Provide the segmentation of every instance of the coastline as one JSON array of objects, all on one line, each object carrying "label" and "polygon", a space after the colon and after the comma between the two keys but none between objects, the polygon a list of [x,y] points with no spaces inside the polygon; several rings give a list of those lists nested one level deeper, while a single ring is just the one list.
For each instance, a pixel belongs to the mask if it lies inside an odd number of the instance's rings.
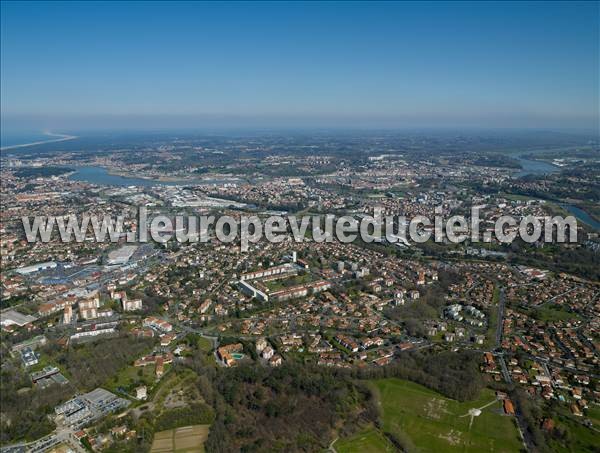
[{"label": "coastline", "polygon": [[27,147],[40,145],[44,144],[61,142],[71,140],[78,138],[77,136],[74,136],[63,134],[45,133],[43,134],[52,137],[60,137],[58,138],[52,139],[33,142],[21,144],[5,146],[6,147],[0,147],[0,151],[7,151],[13,149],[17,149]]}]

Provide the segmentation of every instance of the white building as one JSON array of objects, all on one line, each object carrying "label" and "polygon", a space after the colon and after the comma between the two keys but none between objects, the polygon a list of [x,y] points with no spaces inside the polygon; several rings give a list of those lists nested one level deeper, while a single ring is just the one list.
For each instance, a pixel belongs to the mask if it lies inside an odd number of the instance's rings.
[{"label": "white building", "polygon": [[16,272],[22,275],[25,275],[49,269],[53,269],[57,267],[57,263],[52,261],[48,261],[50,262],[45,262],[27,266],[22,267],[16,270]]},{"label": "white building", "polygon": [[73,310],[71,305],[67,305],[64,309],[63,318],[63,323],[65,324],[69,324],[72,322],[73,318]]},{"label": "white building", "polygon": [[116,250],[109,252],[108,255],[107,264],[112,265],[119,265],[126,264],[137,249],[137,246],[130,245],[126,245]]},{"label": "white building", "polygon": [[141,386],[136,388],[136,399],[140,400],[144,400],[147,399],[147,387],[145,386]]},{"label": "white building", "polygon": [[261,354],[264,359],[269,360],[274,355],[274,351],[272,347],[270,346],[266,346],[263,350]]},{"label": "white building", "polygon": [[37,319],[32,316],[23,314],[18,312],[14,310],[9,310],[0,314],[0,326],[5,327],[12,325],[16,325],[20,327],[31,323]]},{"label": "white building", "polygon": [[268,345],[267,341],[263,338],[259,338],[256,342],[256,351],[259,353],[263,351],[267,346]]},{"label": "white building", "polygon": [[123,311],[132,311],[141,310],[143,305],[141,299],[137,299],[127,300],[127,298],[123,298],[121,299]]}]

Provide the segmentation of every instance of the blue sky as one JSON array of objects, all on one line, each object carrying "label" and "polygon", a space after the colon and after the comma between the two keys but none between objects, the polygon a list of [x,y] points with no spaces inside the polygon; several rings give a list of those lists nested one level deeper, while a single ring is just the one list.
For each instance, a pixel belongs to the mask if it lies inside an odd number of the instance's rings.
[{"label": "blue sky", "polygon": [[486,3],[196,3],[117,3],[19,3],[1,2],[1,110],[6,127],[113,127],[222,125],[392,127],[506,127],[591,128],[599,123],[599,3]]}]

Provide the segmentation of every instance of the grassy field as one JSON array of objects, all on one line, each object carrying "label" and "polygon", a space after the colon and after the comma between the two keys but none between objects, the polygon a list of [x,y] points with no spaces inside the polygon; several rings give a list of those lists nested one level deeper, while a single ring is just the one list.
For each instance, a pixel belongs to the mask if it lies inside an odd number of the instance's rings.
[{"label": "grassy field", "polygon": [[295,286],[308,283],[314,280],[313,275],[306,273],[287,277],[284,277],[264,282],[265,286],[272,292],[281,290]]},{"label": "grassy field", "polygon": [[189,453],[204,452],[203,445],[208,436],[209,429],[209,425],[193,425],[155,433],[151,449],[151,453],[166,453],[170,452],[183,453]]},{"label": "grassy field", "polygon": [[563,321],[580,318],[577,313],[570,312],[558,305],[553,304],[533,309],[530,314],[536,319],[546,322],[550,322]]},{"label": "grassy field", "polygon": [[592,422],[596,428],[600,429],[600,407],[594,406],[593,406],[586,410],[586,415]]},{"label": "grassy field", "polygon": [[128,391],[133,392],[133,389],[141,385],[146,385],[149,389],[156,383],[155,366],[153,365],[149,365],[145,367],[135,367],[132,365],[121,369],[117,375],[106,384],[109,390],[116,391],[120,387]]},{"label": "grassy field", "polygon": [[376,453],[395,452],[396,450],[387,438],[377,430],[374,428],[369,428],[354,435],[354,436],[344,439],[338,440],[334,445],[335,450],[339,453]]},{"label": "grassy field", "polygon": [[[463,403],[446,398],[435,392],[417,384],[397,379],[374,380],[373,386],[377,393],[383,422],[383,430],[391,433],[413,446],[415,450],[422,452],[460,451],[465,452],[517,452],[523,447],[513,418],[503,415],[501,401],[495,401],[495,395],[491,390],[485,389],[477,400]],[[464,416],[472,408],[482,408],[479,416],[473,418],[473,422],[470,427],[470,416]]]},{"label": "grassy field", "polygon": [[198,337],[198,348],[203,351],[206,352],[210,352],[212,349],[212,343],[209,339],[202,337]]},{"label": "grassy field", "polygon": [[485,333],[485,349],[493,349],[496,345],[496,332],[498,320],[498,316],[500,291],[497,285],[494,289],[493,296],[492,305],[489,310],[488,325],[487,330]]},{"label": "grassy field", "polygon": [[561,443],[555,439],[550,439],[549,443],[552,449],[557,452],[562,453],[576,452],[581,453],[597,453],[599,443],[600,435],[596,432],[582,425],[572,416],[559,416],[556,420],[558,426],[568,432],[567,442]]}]

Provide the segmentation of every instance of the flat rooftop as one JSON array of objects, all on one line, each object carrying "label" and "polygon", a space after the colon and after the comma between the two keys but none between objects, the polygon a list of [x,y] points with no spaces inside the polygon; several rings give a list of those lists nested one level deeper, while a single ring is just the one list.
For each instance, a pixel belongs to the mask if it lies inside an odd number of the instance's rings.
[{"label": "flat rooftop", "polygon": [[96,389],[85,394],[81,396],[92,404],[96,406],[101,406],[107,403],[116,398],[116,395],[102,388],[96,388]]},{"label": "flat rooftop", "polygon": [[108,259],[109,263],[122,264],[126,263],[131,257],[137,249],[138,247],[134,245],[126,245],[116,250],[114,250],[108,253]]},{"label": "flat rooftop", "polygon": [[15,324],[19,326],[23,326],[32,322],[36,320],[36,318],[32,316],[23,314],[14,310],[10,310],[0,314],[0,325],[6,326]]}]

